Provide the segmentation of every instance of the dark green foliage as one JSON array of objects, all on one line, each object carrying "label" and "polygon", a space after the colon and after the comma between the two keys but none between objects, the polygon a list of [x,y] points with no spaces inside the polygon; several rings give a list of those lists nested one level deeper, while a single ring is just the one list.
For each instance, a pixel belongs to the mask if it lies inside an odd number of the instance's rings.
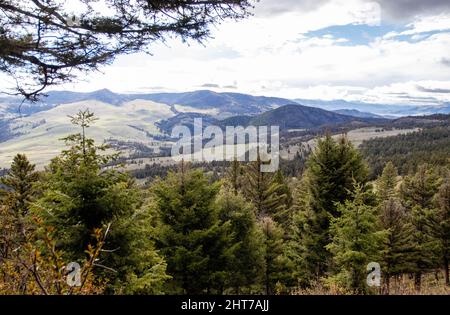
[{"label": "dark green foliage", "polygon": [[[312,278],[317,279],[326,272],[330,263],[330,253],[324,248],[330,241],[329,228],[330,220],[340,216],[337,205],[353,198],[354,183],[363,184],[367,181],[367,168],[360,155],[344,136],[337,143],[329,134],[323,139],[319,140],[315,151],[309,157],[305,174],[297,193],[296,210],[293,219],[293,238],[291,246],[300,252],[291,253],[296,266],[301,268],[294,273],[304,279],[297,279],[301,282],[308,282]],[[364,198],[370,198],[367,193]]]},{"label": "dark green foliage", "polygon": [[398,181],[397,176],[397,170],[390,161],[385,167],[382,174],[377,181],[377,195],[380,201],[378,212],[380,229],[386,233],[380,254],[381,261],[381,266],[384,275],[383,280],[384,280],[386,293],[389,293],[390,287],[390,277],[398,275],[413,270],[413,266],[412,255],[413,251],[412,238],[414,230],[410,219],[410,215],[402,205],[398,197],[398,194],[396,189]]},{"label": "dark green foliage", "polygon": [[364,141],[360,148],[362,153],[371,167],[371,177],[376,177],[381,173],[386,163],[390,161],[397,167],[401,175],[406,175],[416,171],[418,166],[425,163],[436,166],[449,165],[450,147],[450,126],[442,126],[423,130],[408,134],[384,138],[377,138]]},{"label": "dark green foliage", "polygon": [[284,233],[283,229],[274,221],[269,217],[264,217],[260,219],[259,224],[263,234],[264,246],[264,258],[265,262],[264,279],[265,294],[271,294],[280,293],[284,290],[283,285],[289,277],[289,262],[284,253],[285,252]]},{"label": "dark green foliage", "polygon": [[10,255],[12,251],[17,250],[22,246],[26,239],[27,230],[30,228],[27,222],[31,202],[33,202],[37,194],[35,187],[34,187],[39,178],[38,174],[35,170],[35,165],[31,164],[25,155],[17,154],[14,158],[10,169],[5,176],[0,178],[0,184],[4,184],[4,188],[0,187],[0,209],[3,215],[0,219],[0,265],[2,258],[6,259]]},{"label": "dark green foliage", "polygon": [[219,210],[215,201],[217,195],[219,191],[219,183],[210,184],[208,178],[199,170],[185,170],[184,162],[179,173],[170,172],[166,179],[158,182],[152,188],[155,199],[155,204],[160,220],[160,224],[157,229],[157,243],[168,264],[167,271],[173,278],[171,282],[170,292],[195,294],[208,293],[221,293],[225,288],[228,262],[232,256],[233,249],[232,242],[231,223],[221,221],[219,217]]},{"label": "dark green foliage", "polygon": [[438,190],[440,185],[440,181],[436,171],[426,165],[421,165],[415,175],[405,177],[401,187],[401,194],[404,205],[411,215],[411,220],[414,230],[412,240],[414,258],[413,256],[416,289],[420,291],[422,273],[436,265],[436,250],[435,243],[432,236],[430,235],[427,221],[428,213],[434,206],[433,199]]},{"label": "dark green foliage", "polygon": [[105,169],[104,165],[114,159],[114,156],[103,154],[107,147],[95,145],[94,140],[85,137],[85,130],[95,119],[90,111],[85,111],[72,118],[72,122],[82,127],[83,133],[70,135],[64,139],[68,148],[52,160],[46,172],[43,185],[44,191],[42,197],[33,205],[33,210],[44,216],[48,224],[55,227],[60,247],[75,261],[82,260],[86,257],[85,248],[95,241],[92,234],[94,229],[109,226],[108,232],[100,262],[96,264],[96,273],[104,278],[108,278],[111,291],[120,286],[120,290],[132,293],[134,284],[139,292],[158,293],[165,276],[165,264],[154,250],[148,230],[145,230],[148,219],[146,215],[138,212],[142,196],[132,179],[126,174],[114,169]]},{"label": "dark green foliage", "polygon": [[309,181],[308,185],[309,191],[312,195],[311,201],[313,209],[318,212],[325,211],[334,217],[339,215],[336,208],[336,202],[341,203],[350,198],[352,194],[354,182],[363,183],[367,182],[367,167],[361,156],[344,135],[337,143],[329,134],[323,139],[319,140],[316,151],[313,153],[308,161],[308,177]]},{"label": "dark green foliage", "polygon": [[331,236],[331,243],[325,247],[333,254],[333,270],[336,274],[331,278],[342,286],[354,293],[367,293],[366,278],[366,267],[369,262],[378,260],[380,245],[385,233],[377,231],[377,219],[375,207],[370,206],[365,203],[367,199],[361,186],[356,186],[354,197],[351,201],[348,200],[338,206],[337,210],[340,212],[340,216],[332,219],[330,228]]},{"label": "dark green foliage", "polygon": [[410,221],[410,216],[397,198],[392,198],[383,201],[380,207],[379,222],[381,230],[385,231],[386,235],[383,241],[380,253],[380,261],[383,272],[386,292],[389,293],[390,285],[390,277],[409,272],[414,270],[414,251],[413,240],[414,228]]},{"label": "dark green foliage", "polygon": [[237,160],[238,159],[234,159],[231,164],[231,165],[228,170],[226,175],[227,179],[226,184],[228,184],[231,188],[235,195],[237,195],[239,191],[243,190],[242,189],[243,175],[243,168]]},{"label": "dark green foliage", "polygon": [[439,263],[443,266],[445,275],[446,284],[450,286],[449,273],[450,249],[450,172],[447,172],[445,179],[436,197],[436,207],[428,212],[427,222],[430,229],[430,233],[436,241]]},{"label": "dark green foliage", "polygon": [[12,202],[12,211],[18,216],[24,217],[29,212],[29,205],[32,200],[36,190],[33,186],[39,178],[38,174],[35,170],[35,165],[30,163],[25,155],[21,154],[17,154],[14,158],[10,169],[5,176],[0,178],[0,184],[4,184],[5,188],[0,188],[0,197],[10,199]]},{"label": "dark green foliage", "polygon": [[237,294],[242,293],[259,293],[265,266],[264,256],[264,247],[263,236],[255,217],[253,205],[245,200],[240,194],[237,195],[232,191],[225,189],[219,194],[217,201],[220,219],[224,222],[230,221],[231,225],[231,230],[233,234],[231,255],[228,261],[227,274],[227,286],[230,292]]},{"label": "dark green foliage", "polygon": [[261,166],[263,163],[258,153],[257,160],[248,164],[244,172],[245,179],[243,185],[243,193],[245,197],[255,205],[256,214],[258,218],[261,218],[268,215],[272,217],[276,220],[281,221],[287,210],[287,196],[284,191],[283,184],[281,184],[276,181],[273,173],[261,172]]},{"label": "dark green foliage", "polygon": [[398,182],[398,173],[397,169],[392,162],[388,162],[384,168],[382,173],[380,177],[378,178],[377,183],[377,194],[381,201],[385,201],[391,198],[396,196],[397,194],[396,190]]}]

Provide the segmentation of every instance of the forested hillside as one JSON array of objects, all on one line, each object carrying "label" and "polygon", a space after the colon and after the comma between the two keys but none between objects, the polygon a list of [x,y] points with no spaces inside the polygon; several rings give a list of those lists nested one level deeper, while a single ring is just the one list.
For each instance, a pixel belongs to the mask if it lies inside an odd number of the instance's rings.
[{"label": "forested hillside", "polygon": [[415,171],[420,164],[427,163],[435,166],[444,165],[450,162],[450,126],[444,126],[424,129],[417,132],[390,137],[373,139],[364,141],[360,148],[362,153],[371,166],[373,176],[381,174],[383,167],[390,160],[398,169],[400,174],[405,175]]},{"label": "forested hillside", "polygon": [[[414,173],[402,176],[386,154],[381,174],[373,182],[369,181],[370,165],[359,151],[344,136],[336,140],[329,134],[318,140],[316,148],[308,158],[303,174],[298,177],[285,176],[282,171],[267,174],[260,171],[261,159],[244,164],[237,161],[220,165],[223,171],[212,174],[183,162],[171,170],[159,170],[161,176],[153,179],[145,186],[141,186],[119,166],[107,166],[119,157],[89,138],[90,127],[97,121],[90,111],[81,111],[70,120],[80,131],[63,139],[66,149],[53,159],[44,171],[38,172],[25,155],[17,154],[10,168],[1,178],[0,195],[0,294],[417,294],[449,294],[450,224],[450,164],[420,164]],[[367,265],[372,262],[379,263],[382,275],[380,286],[369,286],[367,280]],[[418,134],[425,139],[443,139],[444,129],[431,129]]]}]

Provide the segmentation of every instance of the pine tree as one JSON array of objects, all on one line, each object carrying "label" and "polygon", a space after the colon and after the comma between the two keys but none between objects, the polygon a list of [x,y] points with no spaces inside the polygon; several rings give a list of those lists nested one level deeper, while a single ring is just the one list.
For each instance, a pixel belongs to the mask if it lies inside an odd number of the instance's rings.
[{"label": "pine tree", "polygon": [[401,203],[398,197],[397,187],[398,179],[398,172],[396,167],[389,161],[384,168],[382,174],[377,180],[377,195],[380,201],[379,206],[379,219],[380,229],[386,231],[386,236],[383,242],[381,254],[381,266],[384,275],[383,280],[384,280],[386,293],[389,294],[391,277],[412,270],[410,254],[412,250],[412,239],[413,229],[410,223],[410,217]]},{"label": "pine tree", "polygon": [[282,216],[286,209],[286,196],[281,189],[281,185],[274,180],[274,174],[266,172],[261,172],[261,166],[263,163],[260,158],[258,153],[256,161],[249,163],[245,170],[245,180],[243,192],[245,197],[255,205],[256,214],[259,219],[265,216],[271,216],[275,219]]},{"label": "pine tree", "polygon": [[[296,199],[295,212],[293,218],[293,227],[294,235],[291,245],[291,255],[300,269],[296,271],[302,283],[308,283],[311,277],[318,279],[325,274],[330,263],[330,253],[324,248],[330,241],[329,227],[331,218],[341,216],[335,205],[353,199],[354,183],[363,184],[367,182],[368,170],[361,156],[344,135],[337,143],[328,133],[324,139],[319,139],[315,150],[307,161],[307,167],[301,184],[305,187],[299,187]],[[301,252],[296,253],[292,252],[295,248]],[[365,198],[373,198],[367,194]],[[293,242],[298,242],[296,246]]]},{"label": "pine tree", "polygon": [[361,186],[357,185],[352,200],[348,200],[338,205],[339,217],[332,219],[330,228],[331,236],[331,243],[325,247],[333,254],[334,268],[336,274],[332,279],[336,281],[345,288],[350,290],[354,293],[360,294],[367,292],[366,281],[366,267],[369,262],[377,260],[381,242],[384,237],[382,232],[377,231],[377,220],[375,207],[367,205],[365,201],[367,198]]},{"label": "pine tree", "polygon": [[9,171],[5,176],[0,178],[0,184],[4,184],[4,188],[0,187],[0,203],[6,206],[4,211],[10,213],[12,222],[10,227],[14,236],[13,240],[17,245],[25,239],[27,226],[25,221],[30,209],[30,204],[35,198],[37,194],[35,185],[39,178],[39,174],[35,170],[35,165],[30,163],[26,156],[22,154],[17,154],[14,158]]},{"label": "pine tree", "polygon": [[227,179],[226,183],[230,186],[236,196],[242,189],[242,168],[239,161],[235,158],[232,162],[226,174]]},{"label": "pine tree", "polygon": [[262,217],[259,222],[264,238],[264,256],[265,264],[264,277],[265,295],[274,294],[277,287],[283,286],[283,283],[288,279],[288,261],[284,253],[285,252],[283,239],[284,233],[283,229],[273,220],[269,217]]},{"label": "pine tree", "polygon": [[435,266],[436,264],[436,257],[433,245],[433,239],[427,226],[427,213],[434,207],[433,203],[433,199],[439,188],[440,182],[438,175],[435,171],[424,164],[418,167],[417,173],[411,176],[406,176],[400,188],[403,204],[411,216],[411,221],[414,227],[413,239],[414,253],[414,274],[416,291],[420,291],[421,285],[421,280],[423,272]]},{"label": "pine tree", "polygon": [[96,119],[90,111],[86,110],[71,118],[72,122],[81,127],[82,133],[69,135],[64,140],[68,148],[51,161],[44,178],[43,186],[44,190],[42,197],[32,206],[34,211],[45,218],[47,224],[55,228],[59,246],[72,261],[81,261],[86,258],[85,249],[94,242],[93,231],[100,228],[110,227],[100,259],[95,265],[97,275],[109,281],[108,291],[122,290],[131,291],[125,284],[144,280],[148,285],[135,286],[141,292],[158,293],[166,276],[164,272],[165,264],[155,251],[149,232],[142,230],[147,220],[145,216],[138,212],[142,203],[140,193],[135,183],[128,175],[114,168],[106,168],[107,164],[113,162],[117,155],[110,155],[103,153],[108,147],[104,145],[97,146],[94,141],[86,136],[86,130]]},{"label": "pine tree", "polygon": [[437,243],[437,250],[440,262],[444,269],[446,285],[450,287],[449,272],[450,248],[450,172],[447,172],[445,180],[441,186],[437,195],[436,203],[436,207],[430,211],[427,218],[427,222],[432,235]]},{"label": "pine tree", "polygon": [[413,263],[411,255],[413,251],[413,242],[412,238],[414,231],[413,227],[410,223],[410,217],[398,199],[394,198],[390,198],[387,200],[383,201],[380,207],[379,221],[380,225],[380,229],[386,232],[386,236],[383,240],[382,248],[380,253],[381,261],[381,268],[383,271],[386,293],[389,294],[390,288],[390,280],[392,276],[396,276],[413,270]]},{"label": "pine tree", "polygon": [[33,185],[38,179],[38,174],[35,170],[35,165],[30,163],[26,156],[22,154],[17,154],[14,158],[9,171],[6,176],[0,178],[0,183],[7,187],[4,189],[0,188],[0,195],[5,196],[2,198],[7,198],[13,200],[13,211],[19,216],[25,216],[29,210],[29,204],[32,200],[35,193],[35,189]]},{"label": "pine tree", "polygon": [[277,213],[275,217],[276,221],[281,224],[284,229],[288,228],[290,221],[292,207],[293,203],[293,199],[291,190],[287,181],[281,170],[278,170],[275,174],[273,179],[273,183],[278,186],[276,193],[277,195],[282,197],[280,201],[284,206],[283,211]]},{"label": "pine tree", "polygon": [[264,272],[264,265],[263,236],[255,217],[253,205],[245,200],[240,194],[236,195],[234,190],[223,189],[219,195],[217,202],[219,209],[220,219],[224,222],[230,221],[231,225],[231,232],[233,233],[231,257],[228,262],[227,273],[227,285],[236,295],[242,292],[249,293],[259,293],[259,287],[261,283],[261,276]]},{"label": "pine tree", "polygon": [[178,173],[170,172],[165,180],[161,180],[152,187],[156,208],[160,221],[157,231],[157,244],[167,261],[167,270],[172,279],[169,291],[175,293],[199,294],[204,293],[222,293],[225,287],[228,261],[231,259],[233,250],[232,243],[231,222],[221,222],[219,215],[219,210],[215,202],[221,183],[210,184],[207,177],[199,170],[186,170],[183,162],[181,169]]},{"label": "pine tree", "polygon": [[388,162],[384,168],[382,174],[377,181],[377,194],[381,201],[389,200],[391,198],[397,195],[396,191],[396,187],[398,182],[398,169],[394,166],[392,162]]},{"label": "pine tree", "polygon": [[327,244],[327,239],[328,227],[320,225],[320,222],[326,222],[326,218],[321,218],[317,215],[326,214],[325,212],[316,213],[312,209],[310,200],[311,196],[308,192],[306,183],[307,179],[305,175],[300,182],[295,193],[293,209],[292,225],[290,228],[290,238],[287,249],[287,254],[293,266],[292,275],[300,287],[307,287],[312,280],[318,281],[326,268],[326,261],[323,254],[324,248]]}]

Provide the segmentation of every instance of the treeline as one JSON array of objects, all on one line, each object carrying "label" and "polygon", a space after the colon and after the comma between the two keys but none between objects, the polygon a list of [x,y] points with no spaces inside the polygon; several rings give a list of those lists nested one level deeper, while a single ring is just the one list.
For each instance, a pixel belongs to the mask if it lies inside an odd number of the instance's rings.
[{"label": "treeline", "polygon": [[[130,176],[116,169],[102,167],[118,157],[105,154],[106,147],[97,145],[85,135],[89,126],[96,119],[86,110],[73,118],[72,122],[82,128],[81,132],[64,138],[68,148],[53,159],[44,172],[37,172],[24,155],[16,155],[8,173],[0,180],[7,188],[1,190],[0,219],[0,294],[280,294],[314,292],[315,288],[324,288],[322,292],[363,294],[370,293],[389,293],[392,286],[405,275],[413,276],[416,293],[422,289],[424,276],[444,272],[445,283],[449,285],[448,265],[450,249],[450,169],[421,165],[415,174],[399,177],[393,163],[387,163],[380,177],[373,183],[368,182],[369,169],[362,156],[345,137],[335,140],[329,135],[318,141],[317,149],[309,156],[303,176],[297,179],[285,177],[281,171],[270,173],[261,172],[262,159],[245,164],[234,161],[215,179],[185,163],[179,165],[164,178],[158,178],[146,189],[138,187]],[[372,261],[381,265],[382,288],[372,288],[367,285],[367,266]]]},{"label": "treeline", "polygon": [[378,176],[382,171],[385,164],[390,161],[398,168],[400,174],[404,175],[412,173],[416,171],[419,165],[426,163],[434,166],[445,165],[449,163],[450,155],[450,126],[443,126],[426,129],[412,133],[382,138],[377,138],[369,140],[365,140],[360,147],[361,152],[371,167],[371,178]]}]

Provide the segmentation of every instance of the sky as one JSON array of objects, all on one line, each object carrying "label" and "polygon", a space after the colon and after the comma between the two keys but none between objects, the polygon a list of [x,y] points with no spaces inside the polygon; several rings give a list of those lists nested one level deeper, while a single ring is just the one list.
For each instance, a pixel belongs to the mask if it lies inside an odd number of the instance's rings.
[{"label": "sky", "polygon": [[220,92],[236,92],[290,98],[331,100],[340,99],[373,103],[429,105],[450,102],[450,0],[381,0],[377,2],[365,0],[262,0],[255,5],[252,17],[237,22],[231,21],[213,27],[212,38],[201,44],[193,42],[187,44],[173,38],[162,44],[156,44],[150,49],[153,55],[137,54],[119,57],[112,65],[101,68],[101,72],[91,74],[79,82],[62,86],[58,89],[85,91],[107,88],[115,92],[130,93],[175,92],[208,89]]}]

